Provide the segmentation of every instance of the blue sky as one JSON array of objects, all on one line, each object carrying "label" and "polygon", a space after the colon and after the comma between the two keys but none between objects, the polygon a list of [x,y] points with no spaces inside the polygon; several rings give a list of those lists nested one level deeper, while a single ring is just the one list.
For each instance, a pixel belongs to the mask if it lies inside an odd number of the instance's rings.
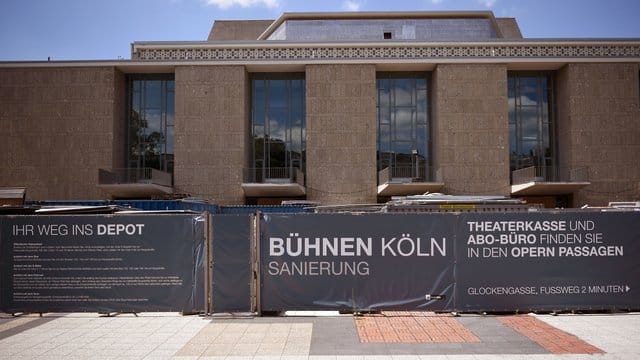
[{"label": "blue sky", "polygon": [[402,11],[413,10],[426,11],[449,10],[491,10],[499,17],[516,17],[524,36],[530,38],[640,38],[640,1],[635,0],[394,0],[28,0],[1,0],[0,5],[0,60],[45,60],[50,57],[54,60],[130,59],[130,43],[134,41],[179,40],[205,40],[214,19],[275,19],[283,12],[336,11]]}]

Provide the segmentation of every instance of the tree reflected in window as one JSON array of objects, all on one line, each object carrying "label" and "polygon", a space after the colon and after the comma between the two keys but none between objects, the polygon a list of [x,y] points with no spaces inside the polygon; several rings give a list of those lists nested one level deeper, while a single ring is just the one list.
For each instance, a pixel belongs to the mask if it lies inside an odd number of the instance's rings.
[{"label": "tree reflected in window", "polygon": [[128,168],[151,168],[172,173],[174,162],[174,119],[175,115],[174,108],[174,81],[172,76],[161,75],[155,76],[138,75],[129,77],[130,90],[127,145],[128,163]]}]

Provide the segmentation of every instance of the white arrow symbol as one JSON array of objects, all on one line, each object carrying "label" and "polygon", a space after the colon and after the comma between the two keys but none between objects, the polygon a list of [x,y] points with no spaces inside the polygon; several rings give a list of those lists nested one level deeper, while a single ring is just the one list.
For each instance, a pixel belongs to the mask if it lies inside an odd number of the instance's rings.
[{"label": "white arrow symbol", "polygon": [[626,286],[626,291],[627,293],[630,289],[630,288],[627,284]]}]

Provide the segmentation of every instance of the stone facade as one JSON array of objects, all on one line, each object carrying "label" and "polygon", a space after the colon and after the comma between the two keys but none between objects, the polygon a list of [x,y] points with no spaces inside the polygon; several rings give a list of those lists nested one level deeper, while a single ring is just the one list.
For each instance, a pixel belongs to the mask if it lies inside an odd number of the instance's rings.
[{"label": "stone facade", "polygon": [[241,185],[249,147],[249,87],[248,74],[243,66],[178,66],[175,71],[175,158],[174,181],[175,192],[208,199],[220,204],[244,204],[244,196]]},{"label": "stone facade", "polygon": [[436,180],[445,182],[443,191],[448,194],[470,195],[489,194],[510,195],[509,152],[507,85],[507,69],[505,65],[493,64],[482,65],[470,64],[439,64],[433,73],[432,86],[432,122],[433,160],[436,173]]},{"label": "stone facade", "polygon": [[[551,182],[587,182],[591,184],[567,196],[582,184],[538,184],[518,191],[532,201],[551,206],[605,205],[611,201],[640,201],[640,88],[640,40],[617,41],[605,39],[573,40],[555,39],[514,41],[523,37],[514,18],[496,18],[488,12],[470,13],[466,15],[490,20],[499,39],[489,37],[472,41],[407,42],[403,39],[324,43],[256,40],[274,22],[270,20],[217,21],[207,41],[181,42],[140,42],[132,44],[132,60],[53,62],[0,62],[0,187],[27,187],[27,200],[88,200],[109,198],[98,188],[98,168],[125,168],[127,153],[128,74],[171,74],[175,77],[174,194],[200,197],[217,204],[275,204],[283,200],[304,199],[299,188],[266,180],[264,186],[242,184],[256,180],[243,179],[245,170],[252,162],[250,73],[268,72],[291,73],[306,72],[305,180],[306,199],[326,204],[375,203],[394,191],[377,194],[377,154],[376,73],[400,71],[429,72],[429,147],[432,182],[445,184],[441,192],[457,195],[511,195],[511,174],[509,168],[509,125],[508,72],[547,72],[553,80],[550,89],[554,144],[560,176]],[[361,15],[337,12],[328,18],[356,20]],[[417,13],[418,18],[435,18],[465,15]],[[313,19],[318,14],[285,14],[283,18]],[[397,13],[390,18],[413,18],[411,13]],[[293,196],[280,198],[282,187]],[[362,14],[363,19],[378,15]],[[137,196],[131,192],[120,196]]]},{"label": "stone facade", "polygon": [[124,147],[119,139],[124,136],[124,76],[113,67],[58,67],[54,68],[1,68],[0,74],[0,186],[22,186],[27,188],[27,200],[58,199],[62,200],[99,199],[107,197],[97,187],[99,168],[109,168],[122,163]]},{"label": "stone facade", "polygon": [[610,201],[627,201],[640,199],[640,167],[637,162],[640,151],[640,100],[639,85],[640,81],[638,64],[619,63],[621,64],[567,64],[558,73],[557,89],[558,99],[558,148],[560,166],[570,168],[587,167],[590,185],[574,194],[573,206],[590,205],[606,205]]},{"label": "stone facade", "polygon": [[307,65],[306,70],[306,86],[307,138],[306,173],[307,199],[318,201],[324,204],[375,203],[377,195],[376,164],[376,69],[374,65]]}]

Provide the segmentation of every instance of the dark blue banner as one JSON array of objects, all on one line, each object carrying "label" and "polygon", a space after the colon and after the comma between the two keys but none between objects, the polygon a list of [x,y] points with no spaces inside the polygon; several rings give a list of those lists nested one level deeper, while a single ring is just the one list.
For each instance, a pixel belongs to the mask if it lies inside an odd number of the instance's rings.
[{"label": "dark blue banner", "polygon": [[640,309],[640,212],[565,212],[555,213],[471,214],[460,214],[457,235],[457,288],[456,309],[462,311],[509,311],[593,309]]},{"label": "dark blue banner", "polygon": [[355,310],[401,309],[406,310],[501,311],[620,309],[640,309],[640,212],[625,212],[564,211],[558,212],[501,213],[379,214],[350,215],[336,214],[265,215],[261,227],[262,310],[320,309]]},{"label": "dark blue banner", "polygon": [[315,309],[356,310],[396,309],[437,310],[447,309],[453,307],[454,281],[454,232],[455,218],[444,214],[434,214],[429,216],[409,214],[371,214],[365,215],[317,214],[276,215],[265,214],[261,226],[262,310],[311,310]]},{"label": "dark blue banner", "polygon": [[85,215],[77,216],[66,215],[62,216],[7,216],[2,219],[0,261],[2,269],[2,309],[7,312],[90,311],[101,312],[176,311],[193,312],[204,310],[203,276],[204,272],[205,217],[197,215]]}]

